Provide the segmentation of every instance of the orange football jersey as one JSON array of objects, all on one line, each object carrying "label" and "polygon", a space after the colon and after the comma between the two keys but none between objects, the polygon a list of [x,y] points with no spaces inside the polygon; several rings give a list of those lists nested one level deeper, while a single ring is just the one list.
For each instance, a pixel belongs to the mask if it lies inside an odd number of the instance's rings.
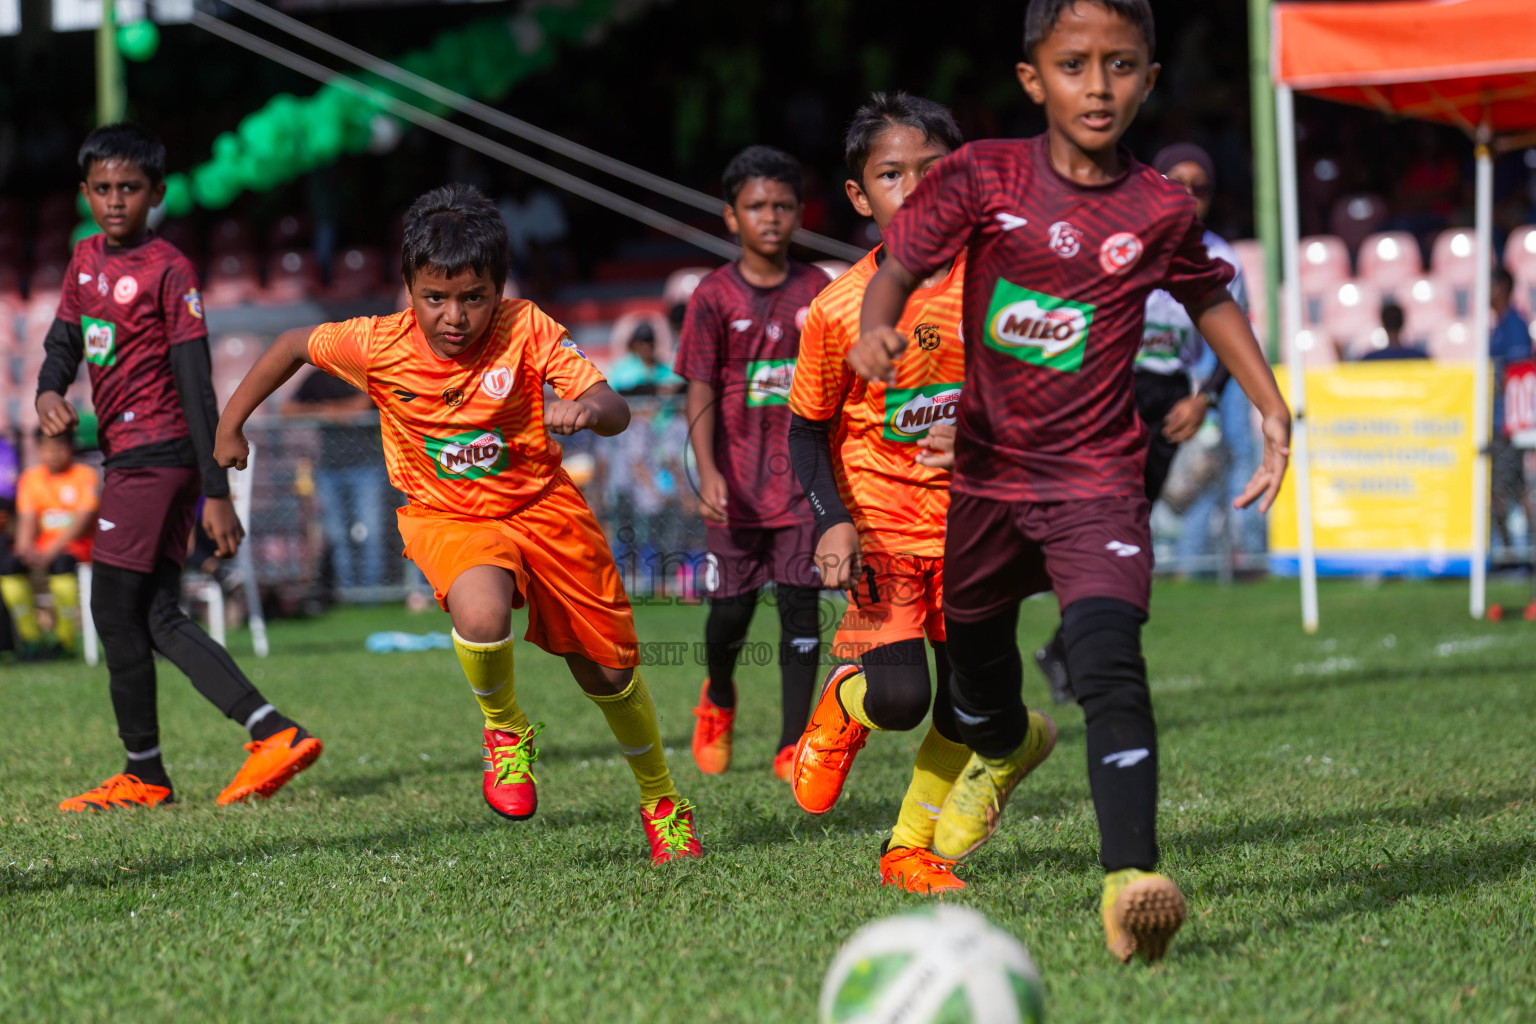
[{"label": "orange football jersey", "polygon": [[378,407],[390,482],[415,505],[447,512],[491,518],[510,516],[533,500],[559,471],[562,451],[543,426],[545,383],[562,398],[573,399],[605,378],[573,342],[566,330],[526,299],[502,299],[481,339],[457,358],[441,359],[429,347],[410,309],[389,316],[366,317],[318,326],[308,341],[309,358],[316,366],[366,392]]},{"label": "orange football jersey", "polygon": [[810,421],[840,418],[832,445],[840,494],[854,520],[865,551],[942,557],[951,472],[922,466],[913,457],[923,450],[916,444],[936,422],[955,422],[964,375],[961,323],[964,264],[963,252],[943,281],[912,294],[897,329],[909,337],[910,345],[897,363],[895,384],[863,382],[846,363],[846,354],[858,336],[860,312],[866,286],[877,270],[876,248],[823,290],[812,303],[804,325],[789,403],[793,412]]},{"label": "orange football jersey", "polygon": [[[16,507],[19,514],[37,514],[38,520],[35,546],[38,551],[46,549],[65,531],[72,527],[83,517],[93,517],[99,505],[99,476],[94,468],[75,461],[62,474],[53,474],[43,465],[35,465],[22,472],[17,484]],[[78,561],[91,561],[94,531],[88,531],[67,546],[66,551]]]}]

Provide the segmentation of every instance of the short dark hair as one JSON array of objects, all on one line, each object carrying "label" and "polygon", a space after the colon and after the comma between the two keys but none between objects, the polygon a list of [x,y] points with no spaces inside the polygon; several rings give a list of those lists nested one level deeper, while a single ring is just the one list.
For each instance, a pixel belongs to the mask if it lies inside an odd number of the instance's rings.
[{"label": "short dark hair", "polygon": [[1500,266],[1495,266],[1491,273],[1491,284],[1501,285],[1508,290],[1513,291],[1514,281],[1512,274],[1504,267]]},{"label": "short dark hair", "polygon": [[81,180],[86,180],[93,165],[98,162],[118,161],[133,164],[149,178],[152,185],[158,185],[164,180],[166,160],[165,148],[159,139],[140,125],[130,122],[118,122],[98,127],[89,134],[80,147],[77,158]]},{"label": "short dark hair", "polygon": [[1154,18],[1149,0],[1030,0],[1025,16],[1024,51],[1026,61],[1033,63],[1036,49],[1053,30],[1063,11],[1074,8],[1077,3],[1092,3],[1104,8],[1135,26],[1146,40],[1149,58],[1155,53],[1155,33]]},{"label": "short dark hair", "polygon": [[72,452],[75,448],[75,436],[73,431],[69,431],[56,435],[50,435],[44,432],[43,427],[37,427],[34,432],[34,440],[39,443],[50,441],[61,443],[69,446]]},{"label": "short dark hair", "polygon": [[845,136],[845,159],[852,178],[862,184],[865,166],[877,140],[887,130],[894,127],[909,127],[924,132],[925,142],[938,142],[952,152],[963,144],[963,136],[950,111],[940,103],[902,91],[873,93],[868,102],[856,111]]},{"label": "short dark hair", "polygon": [[505,224],[496,208],[487,197],[471,184],[454,183],[431,190],[416,200],[406,213],[400,272],[409,287],[417,271],[429,267],[450,278],[469,269],[492,278],[499,290],[504,286],[508,272],[508,236]]},{"label": "short dark hair", "polygon": [[1405,322],[1405,316],[1403,308],[1392,300],[1383,303],[1380,314],[1382,327],[1389,332],[1396,332],[1402,330]]},{"label": "short dark hair", "polygon": [[771,146],[754,145],[740,152],[729,162],[722,176],[723,195],[727,203],[734,204],[741,190],[751,179],[760,178],[781,182],[791,187],[798,202],[803,199],[804,185],[804,172],[801,163],[792,155]]}]

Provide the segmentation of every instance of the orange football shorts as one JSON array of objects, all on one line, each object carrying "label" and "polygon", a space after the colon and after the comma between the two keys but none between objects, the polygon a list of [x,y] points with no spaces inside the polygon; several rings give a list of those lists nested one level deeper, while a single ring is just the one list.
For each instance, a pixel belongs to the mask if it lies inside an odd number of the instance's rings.
[{"label": "orange football shorts", "polygon": [[532,504],[505,518],[493,519],[409,506],[397,510],[399,528],[405,544],[404,554],[424,572],[440,605],[448,611],[447,594],[454,580],[465,570],[482,564],[506,568],[517,580],[513,608],[528,607],[527,640],[553,655],[578,654],[608,668],[631,668],[640,662],[631,607],[603,532],[579,490],[562,471]]},{"label": "orange football shorts", "polygon": [[850,601],[833,641],[833,656],[840,661],[856,661],[870,648],[925,637],[932,642],[943,642],[946,636],[942,611],[943,558],[898,554],[871,553],[866,557],[864,578],[849,592]]}]

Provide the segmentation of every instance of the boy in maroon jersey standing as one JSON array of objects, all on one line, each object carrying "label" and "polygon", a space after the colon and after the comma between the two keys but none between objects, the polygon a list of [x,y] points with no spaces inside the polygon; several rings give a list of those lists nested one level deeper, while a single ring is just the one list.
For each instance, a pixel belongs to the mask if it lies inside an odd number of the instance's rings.
[{"label": "boy in maroon jersey standing", "polygon": [[103,126],[90,134],[78,152],[83,194],[102,233],[79,241],[68,266],[57,316],[47,336],[35,403],[43,433],[54,437],[73,431],[78,416],[63,396],[84,359],[88,365],[105,469],[95,544],[91,609],[110,673],[110,694],[128,760],[123,772],[59,806],[65,812],[172,803],[174,792],[159,750],[154,653],[158,651],[189,676],[197,690],[250,733],[247,761],[217,799],[220,805],[273,793],[321,754],[321,742],[275,709],[251,684],[226,652],[185,616],[179,606],[181,570],[198,500],[204,499],[202,523],[222,558],[233,556],[244,534],[230,499],[226,474],[212,458],[217,413],[197,273],[182,253],[146,228],[149,211],[164,198],[165,147],[142,128],[127,123]]},{"label": "boy in maroon jersey standing", "polygon": [[789,396],[801,330],[812,298],[829,282],[823,270],[789,260],[790,238],[799,221],[804,171],[792,156],[767,146],[752,146],[735,156],[723,174],[725,223],[742,245],[742,258],[704,277],[691,297],[680,336],[674,371],[688,381],[686,404],[708,546],[703,576],[709,611],[705,629],[707,674],[696,716],[692,747],[697,766],[707,774],[723,773],[730,764],[736,696],[732,674],[762,587],[774,582],[781,627],[782,726],[773,770],[788,783],[796,743],[806,725],[819,654],[818,578],[813,561],[816,542],[811,511],[791,465],[788,449]]},{"label": "boy in maroon jersey standing", "polygon": [[1132,374],[1149,290],[1172,292],[1264,417],[1265,459],[1236,504],[1268,509],[1281,486],[1288,458],[1289,414],[1243,312],[1225,290],[1233,270],[1206,251],[1192,196],[1131,156],[1118,142],[1155,82],[1153,17],[1146,0],[1030,0],[1018,77],[1028,95],[1047,110],[1048,132],[1031,139],[972,142],[930,172],[885,232],[888,257],[867,288],[861,315],[862,334],[848,361],[867,380],[887,379],[906,342],[893,328],[917,283],[966,248],[968,255],[963,314],[967,385],[961,400],[945,554],[945,621],[952,663],[955,712],[962,738],[975,752],[939,815],[933,850],[943,857],[963,857],[991,837],[1010,792],[1049,752],[1056,738],[1048,720],[1021,703],[1022,665],[1016,638],[1018,603],[1033,593],[1056,590],[1069,669],[1085,718],[1089,779],[1100,830],[1105,938],[1113,956],[1159,958],[1186,915],[1185,899],[1174,881],[1156,873],[1157,739],[1139,636],[1148,608],[1152,552],[1143,474],[1148,432],[1136,413]]}]

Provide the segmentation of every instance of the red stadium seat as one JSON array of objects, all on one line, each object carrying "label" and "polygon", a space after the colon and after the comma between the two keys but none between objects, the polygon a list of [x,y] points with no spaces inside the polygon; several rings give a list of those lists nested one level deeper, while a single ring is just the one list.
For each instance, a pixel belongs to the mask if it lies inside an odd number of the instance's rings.
[{"label": "red stadium seat", "polygon": [[1322,332],[1350,359],[1357,359],[1375,348],[1385,346],[1385,333],[1381,326],[1381,296],[1373,286],[1359,281],[1347,281],[1332,292],[1326,305]]},{"label": "red stadium seat", "polygon": [[689,267],[673,271],[666,280],[663,290],[663,298],[668,308],[680,303],[686,304],[701,280],[713,270],[709,267]]},{"label": "red stadium seat", "polygon": [[322,289],[319,273],[313,254],[303,250],[291,249],[276,254],[271,261],[268,270],[267,286],[258,298],[258,302],[265,305],[283,305],[295,303],[318,297]]},{"label": "red stadium seat", "polygon": [[307,219],[295,214],[286,214],[273,225],[268,238],[268,247],[273,251],[302,248],[310,244],[312,237],[311,227]]},{"label": "red stadium seat", "polygon": [[14,306],[18,307],[22,304],[23,292],[21,275],[16,264],[9,262],[0,262],[0,302],[7,302]]},{"label": "red stadium seat", "polygon": [[1503,255],[1504,265],[1515,280],[1517,296],[1523,297],[1526,311],[1536,310],[1536,225],[1524,225],[1512,231],[1506,243]]},{"label": "red stadium seat", "polygon": [[1241,239],[1233,243],[1245,280],[1250,318],[1259,341],[1267,346],[1267,297],[1265,283],[1265,254],[1262,246],[1257,240]]},{"label": "red stadium seat", "polygon": [[1437,361],[1469,361],[1473,359],[1474,347],[1472,343],[1472,332],[1467,322],[1452,320],[1439,325],[1428,335],[1426,349],[1431,358]]},{"label": "red stadium seat", "polygon": [[50,308],[49,316],[52,316],[51,307],[56,307],[64,280],[65,262],[50,262],[34,267],[28,281],[27,297],[29,306],[40,303]]},{"label": "red stadium seat", "polygon": [[247,222],[243,219],[231,217],[217,222],[211,232],[209,241],[210,253],[215,257],[228,253],[249,253],[255,249],[255,239]]},{"label": "red stadium seat", "polygon": [[1431,274],[1441,285],[1449,290],[1454,311],[1459,320],[1471,320],[1471,305],[1477,266],[1475,251],[1476,240],[1474,232],[1465,228],[1453,228],[1441,232],[1434,240],[1431,252]]},{"label": "red stadium seat", "polygon": [[1412,343],[1427,344],[1431,338],[1444,333],[1456,319],[1450,290],[1432,279],[1421,277],[1410,285],[1399,289],[1394,298],[1405,309],[1405,335]]},{"label": "red stadium seat", "polygon": [[1332,233],[1342,239],[1349,248],[1357,249],[1368,236],[1382,229],[1390,215],[1386,201],[1376,194],[1358,193],[1341,197],[1335,201],[1330,213],[1329,228]]},{"label": "red stadium seat", "polygon": [[1350,278],[1349,255],[1343,241],[1334,235],[1303,237],[1299,242],[1299,278],[1303,303],[1303,327],[1315,327],[1321,323],[1328,297],[1338,286]]},{"label": "red stadium seat", "polygon": [[228,251],[214,257],[204,287],[204,305],[210,309],[229,308],[253,301],[260,293],[261,288],[254,256],[247,251]]},{"label": "red stadium seat", "polygon": [[50,194],[39,201],[36,206],[38,233],[61,232],[67,236],[80,219],[76,208],[77,198],[76,192]]},{"label": "red stadium seat", "polygon": [[161,237],[172,244],[195,264],[202,264],[202,248],[201,239],[194,223],[187,218],[177,218],[164,221],[158,230]]},{"label": "red stadium seat", "polygon": [[355,246],[344,249],[338,253],[334,261],[331,284],[327,290],[327,297],[334,301],[352,301],[376,297],[386,292],[382,254],[375,247]]},{"label": "red stadium seat", "polygon": [[1400,302],[1404,301],[1402,293],[1423,276],[1420,250],[1414,237],[1406,232],[1382,232],[1366,237],[1358,251],[1359,280],[1373,285],[1385,295],[1397,297]]},{"label": "red stadium seat", "polygon": [[70,230],[48,230],[39,232],[33,239],[33,265],[50,265],[58,264],[62,268],[71,258],[73,251],[70,241]]},{"label": "red stadium seat", "polygon": [[615,321],[610,333],[609,346],[609,359],[616,359],[627,353],[629,340],[636,327],[641,323],[649,323],[655,335],[657,358],[663,362],[669,362],[674,348],[670,324],[664,315],[650,311],[634,311],[625,314]]}]

